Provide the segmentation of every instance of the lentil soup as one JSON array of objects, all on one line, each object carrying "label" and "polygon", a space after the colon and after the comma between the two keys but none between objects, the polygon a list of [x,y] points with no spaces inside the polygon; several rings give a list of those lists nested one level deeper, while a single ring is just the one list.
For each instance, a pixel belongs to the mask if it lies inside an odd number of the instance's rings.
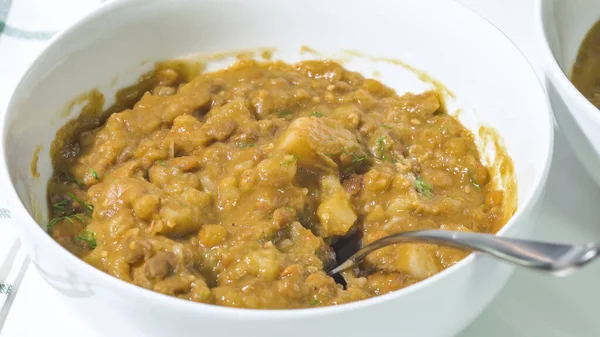
[{"label": "lentil soup", "polygon": [[343,272],[345,288],[324,272],[335,260],[334,244],[347,236],[358,235],[364,244],[393,233],[421,229],[442,229],[490,233],[505,224],[505,193],[495,185],[489,168],[482,164],[471,132],[444,111],[436,91],[398,96],[394,90],[330,61],[305,61],[295,64],[243,60],[224,70],[190,75],[179,63],[166,63],[118,95],[117,104],[100,116],[95,112],[104,103],[100,94],[92,95],[96,104],[60,130],[51,148],[54,174],[48,185],[51,220],[46,229],[57,242],[88,263],[120,279],[157,292],[194,301],[232,307],[268,309],[299,308],[340,304],[384,294],[410,285],[448,268],[468,254],[464,251],[427,244],[405,244],[381,249],[370,255],[358,269]]},{"label": "lentil soup", "polygon": [[600,109],[600,21],[598,21],[590,30],[581,44],[571,74],[571,80],[575,87],[595,106]]}]

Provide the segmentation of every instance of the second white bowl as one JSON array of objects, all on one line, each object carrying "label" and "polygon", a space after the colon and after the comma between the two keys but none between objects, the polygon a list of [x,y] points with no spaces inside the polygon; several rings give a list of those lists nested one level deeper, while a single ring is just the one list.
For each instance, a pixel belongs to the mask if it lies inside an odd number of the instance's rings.
[{"label": "second white bowl", "polygon": [[571,148],[596,183],[600,185],[600,111],[583,96],[570,81],[569,76],[581,43],[590,29],[600,18],[600,1],[594,0],[537,0],[536,14],[537,18],[536,26],[546,67],[546,86],[556,120],[561,130],[566,137]]}]

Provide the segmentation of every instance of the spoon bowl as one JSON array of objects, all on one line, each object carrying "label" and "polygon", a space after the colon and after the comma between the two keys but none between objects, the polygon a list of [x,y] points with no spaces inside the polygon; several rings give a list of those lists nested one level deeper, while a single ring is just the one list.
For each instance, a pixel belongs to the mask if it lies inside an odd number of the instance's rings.
[{"label": "spoon bowl", "polygon": [[567,276],[598,257],[600,250],[600,243],[570,244],[564,244],[509,238],[488,234],[439,230],[423,230],[398,233],[387,236],[373,242],[358,250],[343,262],[328,272],[329,275],[334,275],[344,270],[357,265],[367,256],[374,251],[387,246],[405,243],[430,243],[471,250],[489,255],[493,257],[515,265],[545,272],[558,276]]}]

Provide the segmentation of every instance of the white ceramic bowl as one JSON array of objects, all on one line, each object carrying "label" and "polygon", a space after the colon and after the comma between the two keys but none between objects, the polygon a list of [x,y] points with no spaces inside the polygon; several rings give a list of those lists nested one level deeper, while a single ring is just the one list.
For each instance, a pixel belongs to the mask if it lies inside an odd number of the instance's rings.
[{"label": "white ceramic bowl", "polygon": [[[502,33],[482,18],[453,1],[441,0],[330,0],[306,0],[299,2],[268,0],[178,0],[164,1],[124,0],[109,3],[54,38],[25,74],[12,97],[2,121],[0,168],[3,193],[7,193],[16,229],[42,276],[72,304],[75,312],[110,336],[296,336],[366,336],[376,331],[423,337],[455,335],[477,316],[505,284],[513,268],[485,257],[472,255],[451,268],[418,284],[390,294],[341,306],[287,311],[260,311],[236,309],[200,304],[164,296],[118,280],[88,265],[66,251],[50,238],[38,224],[46,221],[46,182],[51,173],[49,146],[57,130],[65,121],[61,114],[66,103],[82,92],[96,87],[110,95],[115,89],[109,85],[118,74],[120,83],[132,82],[140,73],[143,61],[153,61],[196,53],[263,47],[279,47],[283,59],[294,59],[303,44],[332,53],[343,48],[363,51],[371,55],[400,59],[427,72],[451,89],[464,108],[460,115],[477,136],[478,123],[464,116],[479,116],[480,120],[496,129],[503,138],[506,149],[513,158],[518,185],[518,211],[499,234],[528,238],[532,230],[535,206],[542,192],[549,168],[553,135],[550,111],[541,84],[521,53]],[[38,162],[39,179],[32,177],[30,171],[31,155],[39,145],[43,145]],[[395,80],[384,75],[384,83]]]},{"label": "white ceramic bowl", "polygon": [[555,118],[571,147],[588,172],[592,176],[596,183],[600,185],[600,111],[583,96],[569,80],[569,76],[581,43],[590,29],[600,18],[600,1],[594,0],[537,0],[536,17],[536,23],[539,39],[542,43],[542,52],[546,68],[546,86]]}]

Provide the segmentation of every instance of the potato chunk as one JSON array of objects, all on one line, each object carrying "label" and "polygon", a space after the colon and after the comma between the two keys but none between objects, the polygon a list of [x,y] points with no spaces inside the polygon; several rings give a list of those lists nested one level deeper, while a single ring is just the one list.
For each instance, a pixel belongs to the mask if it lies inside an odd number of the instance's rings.
[{"label": "potato chunk", "polygon": [[285,261],[285,256],[272,245],[267,245],[263,248],[249,251],[245,255],[240,257],[237,261],[229,265],[219,277],[219,285],[231,283],[239,280],[246,279],[257,278],[266,281],[274,281],[278,276],[282,269]]},{"label": "potato chunk", "polygon": [[380,270],[384,270],[390,272],[398,272],[409,275],[415,279],[420,280],[427,278],[440,271],[434,255],[425,246],[417,244],[402,244],[381,249],[368,256],[366,260],[368,263],[377,265]]},{"label": "potato chunk", "polygon": [[307,117],[297,118],[289,127],[279,140],[278,149],[289,154],[294,154],[298,156],[298,164],[309,169],[316,169],[330,171],[338,167],[333,159],[337,159],[341,154],[348,153],[353,153],[359,156],[364,156],[364,152],[359,143],[355,135],[343,126],[341,122],[327,118]]},{"label": "potato chunk", "polygon": [[203,128],[207,134],[216,140],[221,141],[225,141],[226,140],[235,133],[250,134],[254,125],[252,122],[254,119],[248,107],[248,103],[243,98],[234,98],[232,101],[222,106],[211,109],[207,116],[206,122],[203,126]]},{"label": "potato chunk", "polygon": [[320,231],[321,237],[343,236],[349,232],[357,218],[356,214],[350,203],[349,199],[344,189],[336,176],[325,176],[320,182],[320,186],[323,200],[318,207],[317,214],[321,224]]}]

